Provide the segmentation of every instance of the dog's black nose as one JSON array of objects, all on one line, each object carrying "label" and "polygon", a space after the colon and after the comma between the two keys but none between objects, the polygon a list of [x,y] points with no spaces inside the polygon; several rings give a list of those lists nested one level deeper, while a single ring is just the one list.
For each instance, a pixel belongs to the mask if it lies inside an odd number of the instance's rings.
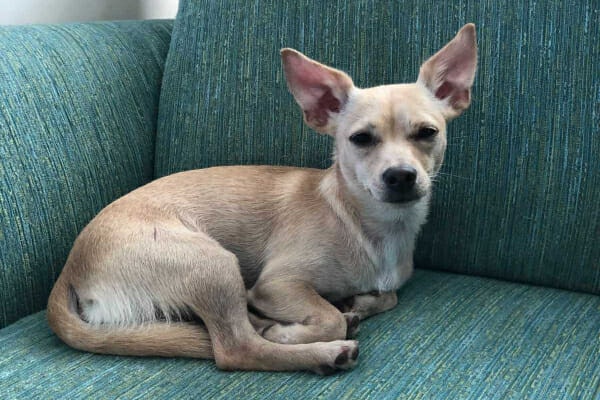
[{"label": "dog's black nose", "polygon": [[413,189],[417,178],[417,173],[416,169],[408,165],[401,165],[403,166],[388,168],[383,174],[382,178],[388,190],[399,193],[406,193]]}]

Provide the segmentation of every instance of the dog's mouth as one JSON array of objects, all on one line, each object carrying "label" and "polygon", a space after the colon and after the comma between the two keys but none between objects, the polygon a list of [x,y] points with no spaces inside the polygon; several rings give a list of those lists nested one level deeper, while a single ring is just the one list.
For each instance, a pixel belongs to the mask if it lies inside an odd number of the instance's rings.
[{"label": "dog's mouth", "polygon": [[399,205],[400,206],[404,206],[411,205],[423,198],[426,195],[417,190],[413,190],[409,192],[405,193],[400,193],[392,191],[382,191],[381,194],[374,193],[371,188],[367,188],[368,193],[376,200],[380,202]]},{"label": "dog's mouth", "polygon": [[390,203],[402,205],[406,205],[411,204],[421,199],[423,196],[416,192],[401,194],[392,192],[390,193],[386,192],[383,197],[381,201],[386,203]]}]

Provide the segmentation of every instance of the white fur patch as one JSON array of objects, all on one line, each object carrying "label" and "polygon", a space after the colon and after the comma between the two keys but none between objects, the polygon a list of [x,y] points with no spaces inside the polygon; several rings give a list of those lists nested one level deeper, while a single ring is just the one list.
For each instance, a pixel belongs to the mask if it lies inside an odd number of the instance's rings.
[{"label": "white fur patch", "polygon": [[181,318],[180,310],[186,306],[166,301],[156,301],[151,293],[138,287],[130,287],[126,288],[102,285],[97,285],[91,290],[78,292],[81,314],[82,318],[89,323],[95,325],[106,324],[118,326],[125,326],[138,325],[155,321],[160,318],[168,323],[173,317]]},{"label": "white fur patch", "polygon": [[393,236],[385,239],[379,254],[380,259],[377,270],[375,281],[376,290],[383,292],[395,290],[402,286],[412,274],[412,261],[401,262],[407,258],[405,254],[401,254],[401,251],[410,251],[412,257],[412,243],[406,243],[406,239],[411,239]]}]

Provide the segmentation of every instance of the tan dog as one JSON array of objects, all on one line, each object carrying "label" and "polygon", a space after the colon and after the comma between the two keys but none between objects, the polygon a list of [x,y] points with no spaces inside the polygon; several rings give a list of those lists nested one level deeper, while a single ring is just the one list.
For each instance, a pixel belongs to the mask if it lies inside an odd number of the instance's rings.
[{"label": "tan dog", "polygon": [[[358,89],[346,74],[316,62],[289,48],[281,52],[288,85],[311,128],[335,137],[335,163],[327,170],[261,166],[218,167],[184,172],[161,178],[124,196],[103,209],[79,235],[48,301],[48,320],[53,331],[70,346],[91,352],[145,356],[183,356],[215,359],[219,369],[286,370],[311,370],[322,374],[353,367],[358,355],[358,342],[346,339],[355,332],[359,320],[394,307],[397,301],[395,292],[412,274],[414,240],[426,217],[432,180],[442,164],[446,143],[446,121],[460,114],[470,104],[470,92],[476,68],[475,26],[471,24],[464,26],[454,39],[422,65],[417,83]],[[342,311],[331,304],[341,302]]]}]

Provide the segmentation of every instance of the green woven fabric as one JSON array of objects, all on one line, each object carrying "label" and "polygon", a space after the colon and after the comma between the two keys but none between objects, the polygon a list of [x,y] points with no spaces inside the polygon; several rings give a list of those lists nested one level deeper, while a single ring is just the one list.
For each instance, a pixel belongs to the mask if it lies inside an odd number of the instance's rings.
[{"label": "green woven fabric", "polygon": [[177,171],[219,164],[278,164],[324,167],[330,164],[330,142],[303,126],[301,114],[284,84],[278,51],[282,47],[294,47],[314,58],[348,71],[359,87],[416,80],[420,63],[450,39],[465,22],[477,23],[480,60],[471,109],[449,126],[449,144],[446,161],[436,187],[430,220],[420,240],[416,260],[419,266],[600,293],[600,50],[600,3],[595,0],[572,2],[553,0],[534,1],[456,0],[441,2],[413,0],[308,1],[274,0],[181,0],[165,71],[158,126],[156,170],[158,177]]},{"label": "green woven fabric", "polygon": [[60,342],[48,329],[44,313],[35,314],[0,331],[0,391],[2,399],[76,399],[83,398],[106,399],[200,399],[401,399],[597,399],[600,395],[600,297],[592,295],[430,271],[417,271],[416,277],[399,292],[399,305],[393,310],[363,322],[358,338],[361,346],[358,366],[352,371],[328,377],[321,377],[307,373],[291,373],[219,372],[211,361],[183,359],[134,358],[96,355],[74,351]]},{"label": "green woven fabric", "polygon": [[0,27],[0,327],[45,307],[48,295],[54,281],[61,269],[75,237],[96,212],[115,198],[153,178],[156,121],[161,78],[170,39],[172,22],[156,21],[42,26]]}]

